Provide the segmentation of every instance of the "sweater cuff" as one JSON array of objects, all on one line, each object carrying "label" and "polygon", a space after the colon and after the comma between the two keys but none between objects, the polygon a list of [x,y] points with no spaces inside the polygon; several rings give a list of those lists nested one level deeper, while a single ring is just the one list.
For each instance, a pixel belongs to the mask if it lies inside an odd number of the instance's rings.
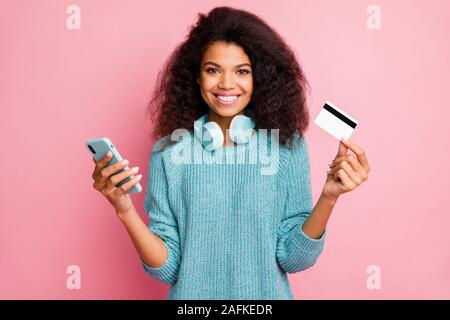
[{"label": "sweater cuff", "polygon": [[167,284],[173,284],[177,281],[178,261],[172,252],[172,250],[168,250],[168,257],[162,266],[158,267],[152,267],[148,265],[141,259],[140,260],[143,267],[146,273],[152,277]]},{"label": "sweater cuff", "polygon": [[295,246],[303,251],[310,253],[320,253],[323,249],[325,236],[327,231],[326,228],[319,239],[315,239],[310,237],[304,233],[302,226],[301,225],[299,231],[297,227],[290,231],[292,232],[290,240]]}]

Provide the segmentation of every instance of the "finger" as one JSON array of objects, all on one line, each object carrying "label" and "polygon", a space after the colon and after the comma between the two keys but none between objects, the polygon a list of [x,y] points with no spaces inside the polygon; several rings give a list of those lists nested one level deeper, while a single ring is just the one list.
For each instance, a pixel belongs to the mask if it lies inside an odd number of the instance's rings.
[{"label": "finger", "polygon": [[348,148],[345,144],[340,141],[339,144],[338,151],[336,157],[338,157],[346,154],[347,150],[348,150]]},{"label": "finger", "polygon": [[118,183],[122,181],[128,177],[134,178],[134,176],[133,175],[137,173],[139,169],[139,167],[133,167],[133,168],[126,170],[118,174],[114,175],[113,175],[108,179],[110,184],[113,186],[117,185]]},{"label": "finger", "polygon": [[129,161],[126,159],[115,163],[114,164],[104,168],[101,170],[100,174],[102,178],[103,179],[107,179],[118,171],[122,169],[126,169],[126,170],[130,169],[126,166],[129,164]]},{"label": "finger", "polygon": [[341,179],[340,180],[342,184],[342,190],[346,192],[349,191],[350,191],[356,188],[356,185],[348,175],[343,169],[341,169],[336,172],[335,172],[334,176],[335,180]]},{"label": "finger", "polygon": [[349,162],[352,167],[354,171],[356,171],[358,175],[362,180],[362,181],[366,181],[368,178],[368,173],[362,166],[356,158],[353,155],[348,158],[347,162]]},{"label": "finger", "polygon": [[356,185],[357,186],[359,186],[363,181],[362,177],[360,177],[359,173],[353,169],[351,165],[346,161],[344,161],[340,164],[342,168],[345,172]]},{"label": "finger", "polygon": [[347,165],[352,166],[344,159],[340,161],[337,164],[330,168],[327,172],[332,175],[337,171],[344,168]]},{"label": "finger", "polygon": [[348,139],[349,140],[341,139],[342,143],[344,144],[354,152],[358,159],[358,160],[363,167],[368,173],[370,169],[370,168],[365,152],[363,149]]},{"label": "finger", "polygon": [[106,181],[102,182],[98,181],[99,180],[94,180],[93,187],[95,189],[99,191],[102,191],[100,190],[104,189],[105,185],[106,185]]},{"label": "finger", "polygon": [[105,167],[110,160],[112,156],[112,154],[109,150],[104,156],[97,161],[96,162],[94,158],[94,163],[95,161],[96,165],[94,172],[95,175],[99,174],[101,170]]},{"label": "finger", "polygon": [[332,175],[338,170],[341,169],[341,165],[342,161],[339,161],[337,162],[331,167],[327,170],[327,174],[328,173]]},{"label": "finger", "polygon": [[356,160],[356,159],[355,155],[351,154],[345,154],[347,155],[340,156],[334,159],[329,165],[330,169],[331,168],[335,166],[339,163],[343,161],[350,161],[351,157],[352,158]]},{"label": "finger", "polygon": [[362,181],[360,182],[367,180],[368,176],[364,169],[362,167],[353,155],[347,155],[344,159],[338,160],[336,164],[331,167],[330,168],[327,172],[332,175],[338,170],[342,168],[347,168],[347,167],[358,175]]},{"label": "finger", "polygon": [[115,191],[119,191],[119,190],[123,193],[125,193],[130,189],[137,183],[141,180],[142,176],[142,174],[139,174],[129,181],[125,183],[118,188],[116,188],[117,190]]}]

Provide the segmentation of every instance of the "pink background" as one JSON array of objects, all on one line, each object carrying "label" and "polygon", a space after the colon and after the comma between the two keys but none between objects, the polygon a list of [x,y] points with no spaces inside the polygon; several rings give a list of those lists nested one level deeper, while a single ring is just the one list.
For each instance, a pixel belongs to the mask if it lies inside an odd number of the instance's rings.
[{"label": "pink background", "polygon": [[[165,299],[168,287],[147,276],[142,269],[132,243],[108,202],[92,186],[93,163],[84,145],[85,138],[108,136],[124,156],[146,176],[150,150],[154,141],[150,140],[151,124],[144,111],[158,71],[169,54],[186,35],[198,12],[205,13],[215,6],[225,4],[252,11],[262,17],[281,34],[297,53],[312,87],[310,101],[311,123],[307,133],[309,139],[314,203],[318,198],[326,177],[327,164],[337,153],[338,142],[312,123],[324,101],[329,99],[361,122],[351,139],[366,151],[372,169],[369,180],[356,190],[340,197],[329,222],[325,251],[312,269],[289,276],[296,299],[409,299],[450,298],[449,165],[449,105],[448,101],[450,65],[450,1],[416,1],[260,1],[203,1],[164,1],[157,5],[149,1],[11,1],[0,2],[0,130],[2,145],[0,164],[0,298],[47,299]],[[81,290],[66,289],[66,268],[73,264],[81,267]],[[68,30],[66,7],[76,3],[81,9],[81,30]],[[368,30],[366,8],[373,3],[381,8],[381,30]],[[381,290],[369,290],[366,284],[370,264],[381,267]],[[133,195],[136,207],[147,223],[142,194]]]}]

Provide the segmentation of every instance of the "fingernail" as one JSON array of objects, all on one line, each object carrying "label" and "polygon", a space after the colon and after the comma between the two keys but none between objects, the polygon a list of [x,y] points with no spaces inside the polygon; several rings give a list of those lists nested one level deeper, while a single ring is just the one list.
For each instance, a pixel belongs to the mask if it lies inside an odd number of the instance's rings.
[{"label": "fingernail", "polygon": [[120,163],[123,165],[127,165],[128,164],[128,160],[124,160]]},{"label": "fingernail", "polygon": [[137,175],[137,179],[140,180],[142,178],[142,174],[138,174],[140,175]]},{"label": "fingernail", "polygon": [[107,153],[107,157],[110,157],[111,156],[111,152],[109,150]]},{"label": "fingernail", "polygon": [[131,169],[133,172],[137,172],[139,168],[140,167],[134,167]]}]

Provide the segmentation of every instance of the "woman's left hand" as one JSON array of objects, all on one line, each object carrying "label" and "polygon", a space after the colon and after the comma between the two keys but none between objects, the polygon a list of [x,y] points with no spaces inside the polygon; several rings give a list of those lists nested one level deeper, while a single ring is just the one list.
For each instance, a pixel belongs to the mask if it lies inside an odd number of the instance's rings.
[{"label": "woman's left hand", "polygon": [[[335,158],[330,164],[330,168],[327,172],[327,179],[322,192],[325,197],[335,200],[342,194],[351,191],[355,189],[368,179],[368,175],[370,168],[367,158],[363,149],[349,140],[342,140],[339,143],[339,148],[338,153]],[[348,149],[350,149],[356,154],[346,154]]]}]

